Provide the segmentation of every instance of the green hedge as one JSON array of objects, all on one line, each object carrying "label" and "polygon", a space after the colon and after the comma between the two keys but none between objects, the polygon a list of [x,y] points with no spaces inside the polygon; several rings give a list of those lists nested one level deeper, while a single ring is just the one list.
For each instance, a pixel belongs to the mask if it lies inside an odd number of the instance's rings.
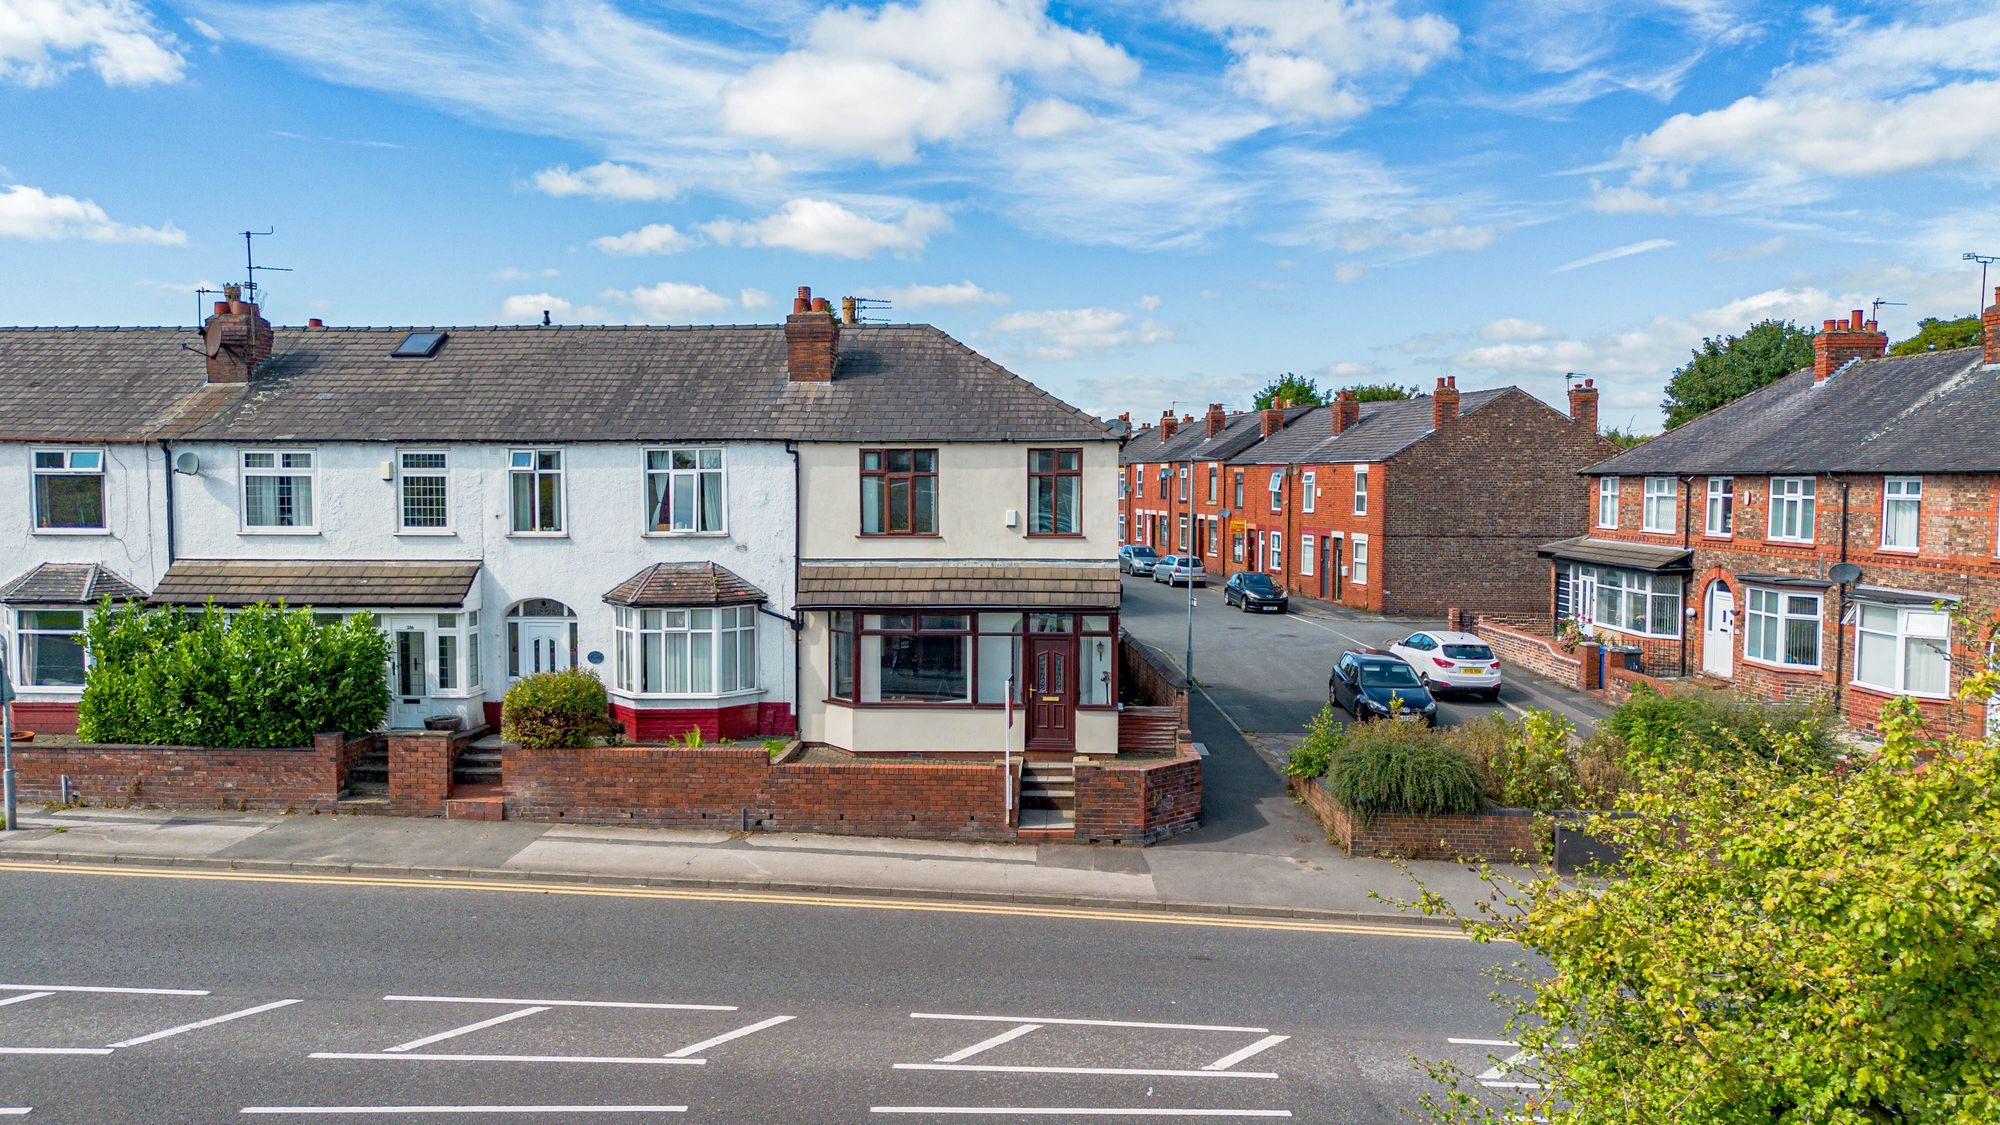
[{"label": "green hedge", "polygon": [[1363,820],[1378,814],[1476,813],[1482,806],[1482,782],[1469,756],[1443,742],[1421,723],[1373,722],[1350,727],[1339,746],[1333,752],[1323,781],[1328,793]]},{"label": "green hedge", "polygon": [[530,749],[582,748],[591,745],[593,739],[606,735],[610,727],[608,700],[604,686],[594,673],[576,667],[560,671],[539,673],[522,677],[505,693],[502,737]]},{"label": "green hedge", "polygon": [[1642,684],[1601,725],[1602,731],[1622,744],[1627,767],[1656,771],[1684,768],[1702,771],[1726,768],[1754,758],[1774,762],[1784,768],[1815,772],[1833,767],[1839,761],[1835,725],[1825,710],[1804,704],[1761,701],[1719,690],[1683,687],[1665,696]]},{"label": "green hedge", "polygon": [[377,728],[386,716],[390,696],[387,682],[388,642],[368,613],[322,624],[310,610],[260,604],[227,614],[212,605],[199,611],[107,603],[92,612],[84,633],[92,663],[78,710],[78,733],[89,741],[230,748],[274,748],[308,746],[315,734],[334,731],[355,735]]}]

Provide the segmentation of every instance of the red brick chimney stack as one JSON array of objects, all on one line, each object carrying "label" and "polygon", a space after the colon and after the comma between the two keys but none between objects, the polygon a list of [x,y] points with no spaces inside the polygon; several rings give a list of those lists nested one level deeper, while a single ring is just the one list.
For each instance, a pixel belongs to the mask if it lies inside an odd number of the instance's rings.
[{"label": "red brick chimney stack", "polygon": [[1179,421],[1170,410],[1163,412],[1159,428],[1160,441],[1163,445],[1172,438],[1179,425]]},{"label": "red brick chimney stack", "polygon": [[1207,437],[1213,437],[1222,431],[1226,427],[1227,419],[1221,403],[1210,403],[1208,407],[1205,419],[1205,432]]},{"label": "red brick chimney stack", "polygon": [[1831,319],[1825,321],[1821,332],[1814,336],[1814,381],[1821,384],[1850,360],[1880,358],[1885,354],[1888,344],[1887,334],[1880,332],[1875,321],[1863,319],[1864,313],[1858,309],[1852,311],[1846,321]]},{"label": "red brick chimney stack", "polygon": [[1983,359],[1986,364],[2000,364],[2000,287],[1995,287],[1994,304],[1984,310],[1982,316],[1983,340]]},{"label": "red brick chimney stack", "polygon": [[1569,388],[1569,413],[1573,420],[1588,426],[1591,432],[1596,433],[1598,426],[1598,404],[1599,392],[1594,386],[1594,379],[1587,378]]},{"label": "red brick chimney stack", "polygon": [[1285,423],[1285,411],[1286,407],[1284,403],[1274,402],[1273,405],[1260,411],[1260,425],[1262,437],[1268,438],[1283,428]]},{"label": "red brick chimney stack", "polygon": [[1360,404],[1355,392],[1351,390],[1340,391],[1332,406],[1331,417],[1331,432],[1337,436],[1358,423],[1360,408]]},{"label": "red brick chimney stack", "polygon": [[1455,376],[1439,376],[1432,398],[1433,430],[1442,430],[1456,422],[1459,415],[1460,395],[1455,385]]},{"label": "red brick chimney stack", "polygon": [[814,298],[808,286],[799,286],[792,311],[785,323],[788,377],[791,382],[827,383],[833,380],[837,361],[840,329],[825,298]]},{"label": "red brick chimney stack", "polygon": [[236,384],[249,382],[258,366],[272,355],[274,340],[273,328],[261,315],[257,303],[243,301],[241,285],[224,285],[225,300],[214,302],[212,314],[203,325],[208,382],[213,383]]}]

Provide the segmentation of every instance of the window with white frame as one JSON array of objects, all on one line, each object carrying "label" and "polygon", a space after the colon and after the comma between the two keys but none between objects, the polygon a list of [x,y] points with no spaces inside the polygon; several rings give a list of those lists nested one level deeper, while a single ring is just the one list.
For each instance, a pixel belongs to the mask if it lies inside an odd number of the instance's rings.
[{"label": "window with white frame", "polygon": [[563,452],[559,449],[518,449],[510,451],[509,475],[512,522],[511,531],[517,534],[560,534],[563,530],[564,483],[563,478]]},{"label": "window with white frame", "polygon": [[1312,470],[1306,470],[1301,473],[1301,512],[1309,514],[1315,512],[1316,488],[1316,472]]},{"label": "window with white frame", "polygon": [[1275,512],[1282,511],[1282,504],[1283,486],[1286,470],[1280,467],[1272,471],[1269,481],[1269,489],[1270,511]]},{"label": "window with white frame", "polygon": [[1184,464],[1179,468],[1179,498],[1182,503],[1188,503],[1190,499],[1190,482],[1191,466]]},{"label": "window with white frame", "polygon": [[1706,480],[1705,534],[1714,537],[1731,537],[1733,532],[1734,483],[1732,477],[1711,477]]},{"label": "window with white frame", "polygon": [[241,452],[242,518],[245,529],[310,531],[316,526],[314,499],[316,471],[316,458],[314,452],[302,450],[245,451]]},{"label": "window with white frame", "polygon": [[1276,532],[1271,532],[1268,538],[1268,569],[1274,573],[1282,573],[1283,534]]},{"label": "window with white frame", "polygon": [[1312,576],[1314,572],[1315,548],[1315,536],[1305,535],[1301,537],[1301,548],[1299,556],[1299,571],[1302,576]]},{"label": "window with white frame", "polygon": [[1676,507],[1678,496],[1678,480],[1672,477],[1646,477],[1644,481],[1642,531],[1672,533],[1676,528]]},{"label": "window with white frame", "polygon": [[1885,477],[1883,507],[1881,545],[1885,550],[1916,551],[1919,546],[1922,477]]},{"label": "window with white frame", "polygon": [[1117,524],[1118,542],[1123,543],[1129,542],[1126,537],[1127,531],[1127,515],[1122,511],[1117,514]]},{"label": "window with white frame", "polygon": [[616,608],[614,682],[619,693],[634,696],[716,695],[756,689],[757,682],[755,605],[708,608]]},{"label": "window with white frame", "polygon": [[645,450],[648,533],[719,533],[724,531],[724,451],[719,448],[668,448]]},{"label": "window with white frame", "polygon": [[[1682,615],[1682,583],[1681,578],[1608,567],[1582,567],[1577,574],[1595,584],[1595,605],[1576,607],[1579,612],[1589,612],[1595,624],[1630,634],[1676,638],[1680,635]],[[1588,584],[1579,583],[1579,588],[1589,589]]]},{"label": "window with white frame", "polygon": [[456,695],[467,694],[477,690],[481,684],[479,618],[477,610],[464,613],[444,613],[437,616],[435,667],[435,681],[440,694]]},{"label": "window with white frame", "polygon": [[1118,497],[1122,500],[1128,495],[1128,480],[1126,475],[1121,471],[1119,479],[1118,490]]},{"label": "window with white frame", "polygon": [[81,609],[22,609],[17,612],[19,647],[17,671],[19,686],[27,688],[81,689],[85,683],[88,663],[83,634],[86,613]]},{"label": "window with white frame", "polygon": [[1136,498],[1145,499],[1145,476],[1143,466],[1135,466],[1132,470],[1133,487]]},{"label": "window with white frame", "polygon": [[1354,535],[1350,541],[1350,578],[1353,584],[1366,585],[1369,580],[1369,537],[1365,535]]},{"label": "window with white frame", "polygon": [[1603,529],[1616,529],[1618,525],[1620,478],[1613,476],[1605,476],[1598,479],[1596,526]]},{"label": "window with white frame", "polygon": [[1357,465],[1354,469],[1354,502],[1353,515],[1366,515],[1369,507],[1369,471],[1366,465]]},{"label": "window with white frame", "polygon": [[1772,540],[1809,543],[1814,541],[1816,516],[1815,507],[1816,480],[1810,477],[1773,477],[1770,482],[1770,514],[1768,538]]},{"label": "window with white frame", "polygon": [[1190,538],[1190,517],[1185,514],[1178,516],[1178,549],[1183,552],[1189,550]]},{"label": "window with white frame", "polygon": [[1820,649],[1822,598],[1819,594],[1756,588],[1748,589],[1744,618],[1744,651],[1746,658],[1784,667],[1814,669],[1820,667]]},{"label": "window with white frame", "polygon": [[1209,463],[1207,467],[1207,502],[1213,504],[1217,502],[1219,491],[1219,466],[1215,463]]},{"label": "window with white frame", "polygon": [[1915,696],[1946,699],[1949,695],[1949,613],[1939,610],[1860,603],[1856,623],[1856,662],[1853,683],[1866,687]]},{"label": "window with white frame", "polygon": [[448,481],[448,452],[441,450],[405,450],[398,453],[399,529],[408,532],[428,532],[443,531],[449,528]]},{"label": "window with white frame", "polygon": [[32,454],[32,495],[34,526],[37,531],[100,531],[106,529],[104,451],[96,449],[37,449]]}]

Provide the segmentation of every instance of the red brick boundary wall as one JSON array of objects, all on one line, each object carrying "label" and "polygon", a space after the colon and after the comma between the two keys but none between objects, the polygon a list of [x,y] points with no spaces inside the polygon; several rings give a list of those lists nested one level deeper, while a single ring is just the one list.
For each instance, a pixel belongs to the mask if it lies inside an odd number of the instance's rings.
[{"label": "red brick boundary wall", "polygon": [[475,732],[396,730],[386,734],[389,805],[392,812],[399,815],[434,816],[442,814],[453,783],[453,771],[458,756]]},{"label": "red brick boundary wall", "polygon": [[614,747],[573,750],[530,750],[509,744],[503,751],[507,819],[960,839],[1012,840],[1015,829],[1004,806],[1003,769],[999,763],[908,762],[845,764],[772,763],[762,747]]},{"label": "red brick boundary wall", "polygon": [[1577,656],[1563,653],[1548,639],[1522,630],[1497,623],[1493,619],[1481,616],[1470,629],[1490,646],[1505,664],[1511,664],[1566,685],[1582,685],[1583,662]]},{"label": "red brick boundary wall", "polygon": [[1154,762],[1080,762],[1075,765],[1075,839],[1090,842],[1148,843],[1198,826],[1202,804],[1202,759],[1188,749],[1169,760]]},{"label": "red brick boundary wall", "polygon": [[1505,863],[1534,861],[1544,856],[1550,834],[1546,820],[1528,809],[1491,809],[1475,814],[1379,814],[1363,822],[1328,794],[1318,780],[1289,779],[1292,790],[1348,854],[1427,860],[1480,860]]},{"label": "red brick boundary wall", "polygon": [[338,733],[317,735],[311,748],[223,749],[177,746],[23,743],[13,749],[20,795],[25,802],[61,801],[61,777],[68,776],[72,796],[94,804],[194,809],[234,809],[272,811],[333,809],[338,799],[348,740]]},{"label": "red brick boundary wall", "polygon": [[1177,754],[1180,750],[1185,732],[1181,715],[1174,707],[1144,707],[1127,705],[1120,710],[1118,718],[1118,752],[1122,754]]},{"label": "red brick boundary wall", "polygon": [[1182,728],[1187,724],[1188,691],[1185,680],[1178,669],[1150,647],[1138,641],[1121,628],[1120,643],[1121,673],[1132,687],[1151,700],[1154,707],[1172,707],[1176,712]]}]

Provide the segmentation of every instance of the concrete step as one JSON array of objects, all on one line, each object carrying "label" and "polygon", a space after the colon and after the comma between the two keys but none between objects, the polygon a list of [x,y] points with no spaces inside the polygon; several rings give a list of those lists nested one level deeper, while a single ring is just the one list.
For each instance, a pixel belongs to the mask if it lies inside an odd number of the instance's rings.
[{"label": "concrete step", "polygon": [[497,750],[470,749],[461,753],[457,759],[460,764],[469,763],[499,765],[502,760],[502,753]]}]

